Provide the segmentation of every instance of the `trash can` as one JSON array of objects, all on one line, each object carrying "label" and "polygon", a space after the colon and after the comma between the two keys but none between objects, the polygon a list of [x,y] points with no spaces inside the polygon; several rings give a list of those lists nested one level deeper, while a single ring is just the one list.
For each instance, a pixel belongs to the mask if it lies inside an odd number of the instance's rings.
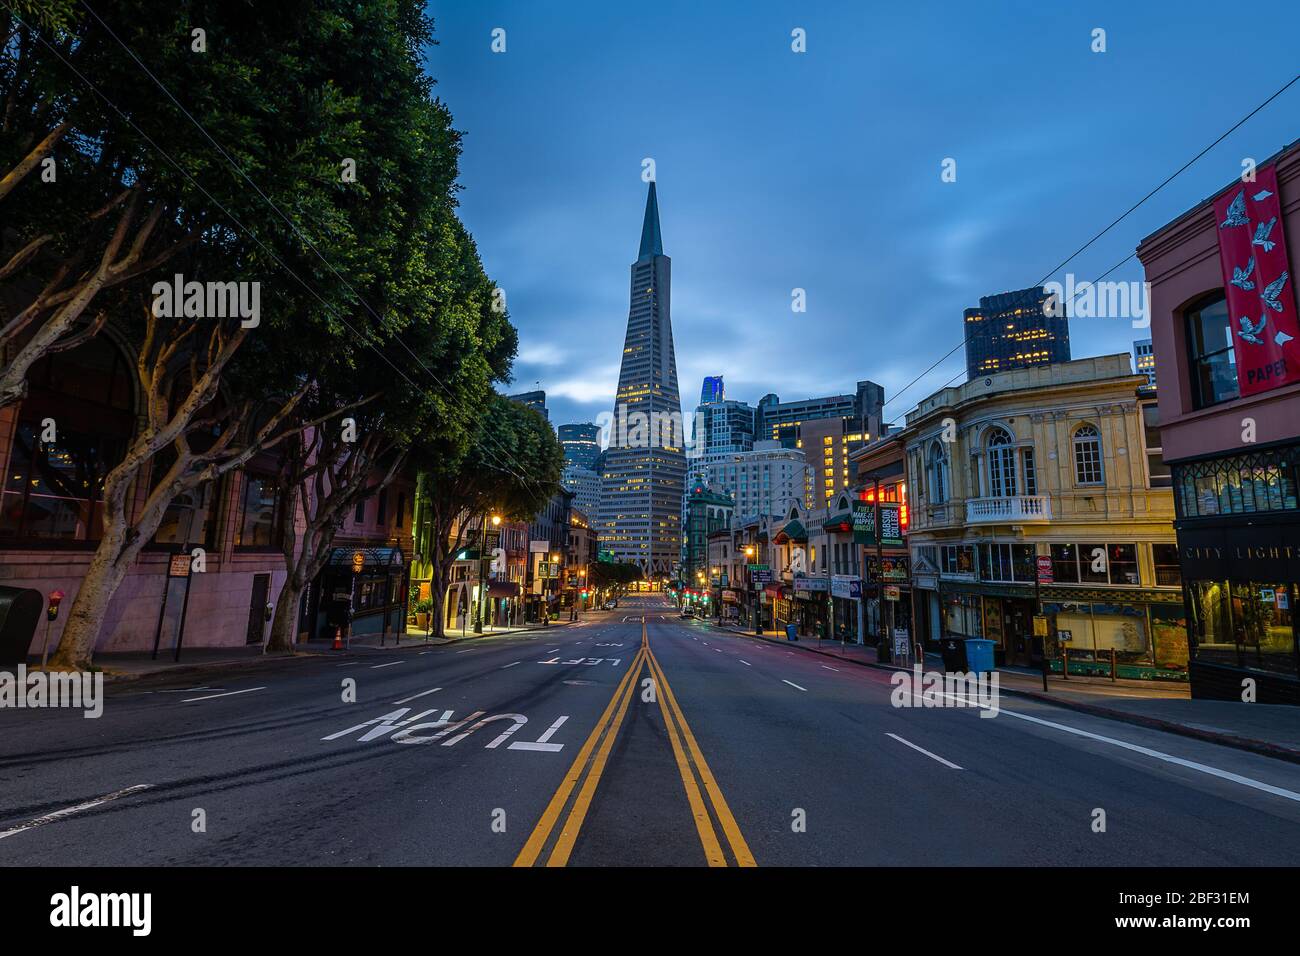
[{"label": "trash can", "polygon": [[797,626],[792,623],[786,625],[785,632],[786,630],[786,636],[788,641],[797,641]]},{"label": "trash can", "polygon": [[957,637],[944,637],[940,643],[940,647],[944,670],[954,672],[964,672],[968,670],[967,655],[967,640]]},{"label": "trash can", "polygon": [[986,673],[995,670],[994,653],[995,642],[991,640],[972,638],[965,640],[967,665],[967,671],[975,673]]},{"label": "trash can", "polygon": [[25,663],[40,616],[45,607],[45,597],[38,590],[7,587],[0,587],[0,665],[14,665]]}]

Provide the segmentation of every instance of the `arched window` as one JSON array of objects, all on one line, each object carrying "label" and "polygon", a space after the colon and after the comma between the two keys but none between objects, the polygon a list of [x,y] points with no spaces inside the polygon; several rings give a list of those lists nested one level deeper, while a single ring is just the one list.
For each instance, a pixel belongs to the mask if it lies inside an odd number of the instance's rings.
[{"label": "arched window", "polygon": [[1094,485],[1103,483],[1103,475],[1100,434],[1095,425],[1083,424],[1076,429],[1073,436],[1073,455],[1076,483],[1082,485]]},{"label": "arched window", "polygon": [[948,466],[947,457],[940,442],[935,440],[930,446],[927,470],[928,474],[928,488],[930,501],[935,504],[942,504],[946,502],[948,495]]},{"label": "arched window", "polygon": [[1013,497],[1017,494],[1016,455],[1012,437],[1004,428],[996,427],[991,430],[987,440],[989,492],[992,497]]},{"label": "arched window", "polygon": [[49,539],[67,541],[98,541],[102,531],[102,490],[104,478],[121,460],[134,431],[131,394],[131,371],[117,348],[103,334],[70,351],[46,356],[34,365],[28,375],[28,394],[19,408],[6,471],[0,515],[0,539]]}]

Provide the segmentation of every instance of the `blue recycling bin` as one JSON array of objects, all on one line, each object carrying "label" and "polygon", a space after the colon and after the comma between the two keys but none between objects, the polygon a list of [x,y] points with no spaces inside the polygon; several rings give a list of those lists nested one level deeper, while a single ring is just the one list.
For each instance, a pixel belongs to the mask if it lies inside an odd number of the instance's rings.
[{"label": "blue recycling bin", "polygon": [[994,660],[994,640],[969,638],[965,640],[968,671],[974,673],[991,672],[995,669]]},{"label": "blue recycling bin", "polygon": [[788,641],[797,641],[797,628],[795,624],[791,623],[786,625],[786,635]]}]

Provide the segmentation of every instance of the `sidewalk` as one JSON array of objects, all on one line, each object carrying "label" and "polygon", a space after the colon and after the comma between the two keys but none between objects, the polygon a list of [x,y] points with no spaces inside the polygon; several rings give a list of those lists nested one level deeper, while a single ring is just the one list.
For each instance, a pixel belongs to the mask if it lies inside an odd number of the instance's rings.
[{"label": "sidewalk", "polygon": [[[1018,668],[998,668],[1000,692],[1033,699],[1090,714],[1233,747],[1300,764],[1300,709],[1289,706],[1192,699],[1187,684],[1072,677],[1067,682],[1058,675],[1049,677],[1049,689],[1045,694],[1039,672]],[[901,670],[893,665],[878,663],[874,646],[846,644],[803,637],[794,643],[768,630],[760,638],[750,629],[721,624],[722,629],[741,636],[875,668]],[[937,654],[926,654],[926,670],[943,669]]]},{"label": "sidewalk", "polygon": [[[357,654],[397,653],[472,640],[566,627],[572,622],[563,619],[544,626],[536,624],[494,628],[478,635],[468,628],[463,638],[459,630],[448,632],[447,638],[425,637],[423,632],[410,632],[400,635],[400,644],[394,639],[399,636],[390,633],[381,645],[380,634],[360,635],[352,639],[348,650],[332,651],[332,639],[311,640],[297,644],[293,653],[263,653],[261,645],[182,648],[180,662],[174,661],[171,649],[160,650],[157,659],[152,658],[150,652],[99,653],[93,662],[104,672],[106,682],[112,683],[160,675],[169,676],[199,675],[223,668],[247,668],[306,660],[324,656],[343,658]],[[38,666],[39,660],[29,660],[29,667]]]}]

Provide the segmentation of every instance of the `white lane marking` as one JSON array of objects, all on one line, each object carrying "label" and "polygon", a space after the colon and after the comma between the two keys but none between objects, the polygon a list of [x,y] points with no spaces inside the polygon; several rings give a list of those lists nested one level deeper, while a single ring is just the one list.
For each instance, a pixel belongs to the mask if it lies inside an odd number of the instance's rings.
[{"label": "white lane marking", "polygon": [[150,789],[152,785],[141,784],[128,787],[108,794],[94,800],[55,811],[29,821],[19,826],[0,832],[0,840],[17,834],[64,818],[78,812],[84,811],[143,790]]},{"label": "white lane marking", "polygon": [[544,732],[537,742],[516,741],[509,744],[507,749],[544,752],[558,752],[563,748],[564,744],[553,744],[547,743],[554,734],[567,720],[569,716],[561,716]]},{"label": "white lane marking", "polygon": [[200,701],[222,697],[237,695],[266,689],[266,686],[237,691],[210,695],[182,700],[181,702],[184,703]]},{"label": "white lane marking", "polygon": [[952,769],[961,770],[961,767],[893,733],[886,733],[886,736],[890,737],[903,744],[915,750]]},{"label": "white lane marking", "polygon": [[377,669],[397,665],[395,664],[405,663],[402,661],[394,661],[383,664],[377,665],[372,665],[371,669]]},{"label": "white lane marking", "polygon": [[470,652],[474,649],[473,648],[469,648],[469,649],[460,650],[455,652],[457,654],[461,654]]},{"label": "white lane marking", "polygon": [[719,648],[715,648],[715,652],[722,653],[723,651]]},{"label": "white lane marking", "polygon": [[444,688],[438,687],[433,688],[433,689],[418,693],[408,697],[392,702],[395,705],[399,705],[442,690]]},{"label": "white lane marking", "polygon": [[[1151,757],[1161,761],[1190,769],[1288,799],[1300,803],[1300,793],[1271,785],[1244,776],[1186,759],[1178,757],[1125,741],[1109,737],[1051,721],[1012,711],[999,707],[997,713],[1049,727],[1071,734],[1115,746]],[[965,700],[956,696],[942,692],[941,696],[956,700]],[[991,709],[986,705],[968,701],[968,705]]]},{"label": "white lane marking", "polygon": [[838,669],[827,665],[820,665],[825,669],[830,670],[835,672],[839,672]]},{"label": "white lane marking", "polygon": [[337,667],[355,666],[360,664],[360,661],[353,661],[351,662],[342,663],[334,665]]},{"label": "white lane marking", "polygon": [[505,669],[514,666],[522,662],[516,661],[499,668],[500,669]]},{"label": "white lane marking", "polygon": [[781,679],[786,683],[791,686],[801,691],[807,692],[807,689],[786,679]]},{"label": "white lane marking", "polygon": [[742,659],[739,659],[740,663],[741,663],[747,666],[753,666],[746,661]]}]

